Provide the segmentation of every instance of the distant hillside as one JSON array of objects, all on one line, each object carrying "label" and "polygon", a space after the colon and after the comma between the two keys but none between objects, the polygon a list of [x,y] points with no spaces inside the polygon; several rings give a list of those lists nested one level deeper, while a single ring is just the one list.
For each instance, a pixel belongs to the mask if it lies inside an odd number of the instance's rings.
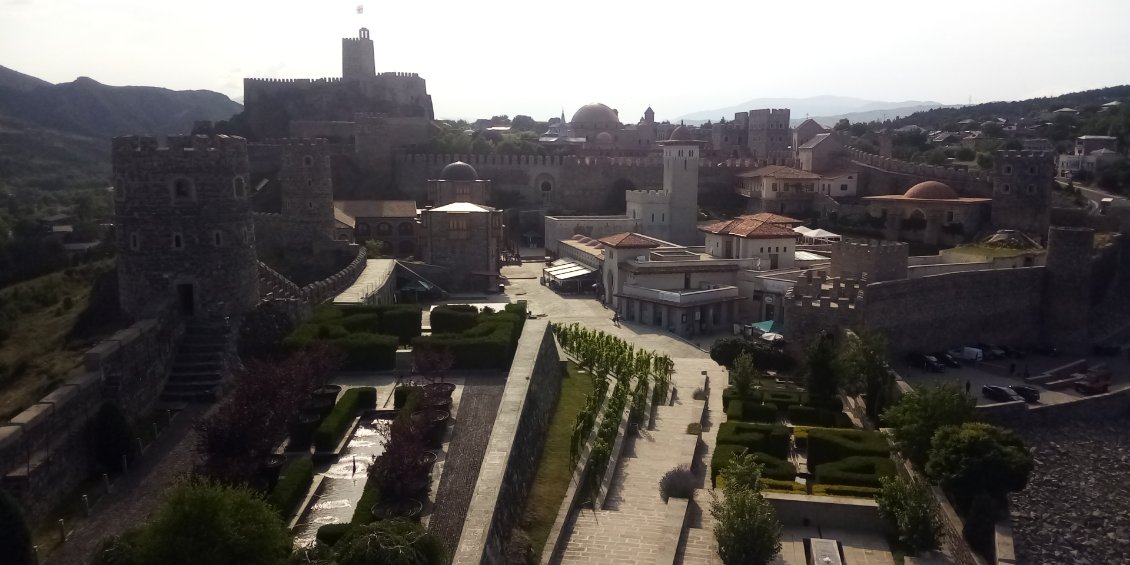
[{"label": "distant hillside", "polygon": [[[810,115],[820,121],[834,117],[833,123],[845,114],[867,112],[886,113],[891,116],[898,115],[919,110],[941,106],[941,103],[930,101],[915,101],[889,102],[838,96],[824,95],[806,98],[758,98],[749,100],[733,106],[711,110],[694,112],[683,116],[677,119],[691,123],[700,123],[708,120],[716,122],[721,118],[728,120],[732,119],[735,113],[764,108],[788,108],[795,124]],[[909,110],[897,111],[901,108],[914,108]]]},{"label": "distant hillside", "polygon": [[[851,123],[893,120],[900,117],[931,110],[940,107],[932,104],[912,106],[855,112],[826,116],[817,116],[812,119],[823,125],[830,127],[842,119],[846,119]],[[794,125],[798,124],[801,120],[793,118]],[[939,106],[944,109],[949,106]]]},{"label": "distant hillside", "polygon": [[241,106],[221,94],[209,91],[175,91],[163,88],[132,86],[121,87],[105,85],[84,76],[70,83],[53,84],[0,66],[0,185],[51,188],[100,185],[106,182],[109,170],[109,139],[119,135],[168,135],[189,133],[194,122],[200,120],[226,120],[242,110]]},{"label": "distant hillside", "polygon": [[914,124],[929,130],[939,130],[965,119],[972,119],[980,122],[997,118],[1004,118],[1013,122],[1027,119],[1032,120],[1046,120],[1051,111],[1066,107],[1082,111],[1091,111],[1108,102],[1130,98],[1130,85],[1121,85],[1048,97],[1036,98],[1017,101],[1002,101],[963,106],[937,108],[911,114],[892,121],[892,127],[896,128]]}]

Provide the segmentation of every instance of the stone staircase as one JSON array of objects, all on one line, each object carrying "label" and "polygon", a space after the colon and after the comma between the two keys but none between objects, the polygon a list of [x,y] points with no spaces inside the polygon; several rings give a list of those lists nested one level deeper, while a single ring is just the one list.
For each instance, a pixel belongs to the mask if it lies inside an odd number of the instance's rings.
[{"label": "stone staircase", "polygon": [[214,402],[220,396],[227,371],[225,356],[230,338],[230,330],[225,322],[191,322],[186,328],[177,348],[171,372],[160,398],[167,402]]}]

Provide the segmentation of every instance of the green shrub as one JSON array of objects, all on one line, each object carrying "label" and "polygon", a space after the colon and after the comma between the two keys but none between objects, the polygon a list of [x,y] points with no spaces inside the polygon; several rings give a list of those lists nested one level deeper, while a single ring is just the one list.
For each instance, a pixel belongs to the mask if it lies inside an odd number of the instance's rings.
[{"label": "green shrub", "polygon": [[700,423],[696,422],[688,424],[686,429],[686,433],[690,435],[701,435],[702,431],[702,427]]},{"label": "green shrub", "polygon": [[361,498],[357,502],[350,524],[353,525],[364,525],[372,522],[376,519],[372,513],[372,509],[380,500],[380,491],[377,485],[377,480],[369,478],[366,482]]},{"label": "green shrub", "polygon": [[430,318],[432,334],[455,334],[464,332],[475,326],[479,313],[476,307],[469,305],[442,305],[431,309]]},{"label": "green shrub", "polygon": [[789,391],[779,391],[769,390],[763,392],[761,396],[762,400],[766,402],[770,402],[778,406],[779,409],[788,410],[790,406],[802,404],[801,393]]},{"label": "green shrub", "polygon": [[789,441],[790,433],[787,427],[782,425],[733,422],[724,422],[719,427],[717,443],[744,446],[752,453],[757,452],[765,453],[782,459],[788,456]]},{"label": "green shrub", "polygon": [[358,391],[358,408],[361,410],[368,410],[376,408],[377,396],[377,392],[376,388],[370,387],[362,387],[357,389]]},{"label": "green shrub", "polygon": [[399,339],[393,336],[365,333],[353,333],[343,338],[333,340],[332,344],[338,348],[345,354],[344,369],[351,370],[387,370],[395,368],[396,364],[395,357]]},{"label": "green shrub", "polygon": [[808,436],[808,465],[814,466],[856,456],[888,457],[890,448],[885,437],[879,432],[856,430],[844,430],[821,428],[809,429]]},{"label": "green shrub", "polygon": [[380,316],[375,313],[362,313],[360,314],[347,315],[340,319],[340,325],[346,330],[351,333],[380,333]]},{"label": "green shrub", "polygon": [[422,310],[417,305],[393,305],[384,310],[381,319],[381,334],[397,336],[401,344],[406,345],[410,344],[412,339],[421,335],[422,317]]},{"label": "green shrub", "polygon": [[830,485],[816,484],[813,488],[813,493],[818,495],[841,496],[869,498],[873,498],[881,492],[881,489],[871,487],[867,487],[840,485]]},{"label": "green shrub", "polygon": [[301,457],[287,462],[281,472],[279,480],[274,489],[267,498],[269,504],[277,510],[284,520],[288,518],[295,512],[296,508],[304,499],[313,480],[314,474],[313,463],[309,457]]},{"label": "green shrub", "polygon": [[870,456],[852,456],[837,461],[815,465],[816,482],[822,484],[854,486],[877,488],[881,488],[880,477],[893,475],[895,471],[894,463],[888,457]]},{"label": "green shrub", "polygon": [[[808,492],[805,486],[793,480],[775,480],[762,477],[760,480],[761,487],[766,490],[773,491],[778,491],[791,492],[804,494]],[[720,477],[718,480],[719,484],[723,482]]]},{"label": "green shrub", "polygon": [[740,401],[731,401],[725,411],[728,421],[740,421],[743,419],[744,411],[744,403]]},{"label": "green shrub", "polygon": [[737,392],[731,387],[728,387],[723,390],[722,397],[723,410],[728,410],[731,401],[738,398]]},{"label": "green shrub", "polygon": [[508,367],[513,356],[524,320],[515,313],[507,312],[478,314],[474,319],[475,325],[459,334],[449,333],[418,337],[412,340],[413,346],[420,349],[448,349],[454,357],[454,368],[466,370],[493,369],[504,369]]},{"label": "green shrub", "polygon": [[331,412],[322,422],[314,433],[314,443],[316,451],[323,452],[329,452],[334,450],[344,434],[348,431],[358,413],[361,409],[361,389],[355,388],[346,391],[342,394]]},{"label": "green shrub", "polygon": [[316,535],[317,540],[329,546],[333,546],[350,531],[353,525],[349,523],[339,524],[327,524],[318,528]]},{"label": "green shrub", "polygon": [[778,421],[778,407],[772,403],[768,403],[762,404],[748,401],[740,404],[743,405],[743,417],[744,421],[774,423]]},{"label": "green shrub", "polygon": [[[761,452],[750,452],[757,461],[763,465],[762,477],[769,479],[784,481],[791,481],[795,479],[796,469],[792,463],[783,459]],[[716,484],[717,475],[727,466],[735,454],[746,452],[746,448],[741,446],[729,444],[718,444],[713,452],[711,460],[711,478],[712,484]]]},{"label": "green shrub", "polygon": [[788,407],[788,416],[791,423],[803,425],[829,427],[851,427],[851,421],[849,417],[842,412],[835,412],[809,406],[797,405]]}]

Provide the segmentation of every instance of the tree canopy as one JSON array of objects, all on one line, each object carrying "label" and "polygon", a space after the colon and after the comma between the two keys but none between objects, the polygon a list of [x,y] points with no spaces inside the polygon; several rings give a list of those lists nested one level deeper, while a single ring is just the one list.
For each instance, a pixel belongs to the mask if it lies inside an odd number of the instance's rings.
[{"label": "tree canopy", "polygon": [[939,385],[932,387],[924,387],[916,388],[907,393],[896,403],[882,413],[882,420],[893,429],[894,438],[900,449],[910,460],[921,468],[926,465],[935,433],[943,426],[956,426],[972,420],[976,401],[964,393],[959,387],[951,385]]},{"label": "tree canopy", "polygon": [[1009,430],[983,423],[968,422],[958,426],[943,426],[934,436],[926,471],[929,476],[955,497],[959,504],[965,504],[979,494],[984,494],[1000,500],[1006,493],[1023,490],[1034,465],[1031,456],[1018,436]]},{"label": "tree canopy", "polygon": [[782,528],[772,507],[760,491],[761,468],[752,455],[741,453],[733,457],[728,465],[720,473],[723,485],[723,496],[714,495],[710,511],[716,522],[713,530],[718,546],[718,553],[725,565],[769,565],[781,551],[780,539]]}]

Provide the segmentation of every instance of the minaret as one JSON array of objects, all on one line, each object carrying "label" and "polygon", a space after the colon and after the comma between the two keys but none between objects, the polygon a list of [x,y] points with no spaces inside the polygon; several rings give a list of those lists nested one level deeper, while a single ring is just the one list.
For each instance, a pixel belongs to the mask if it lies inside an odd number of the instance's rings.
[{"label": "minaret", "polygon": [[692,131],[681,124],[673,130],[668,140],[658,142],[663,148],[663,191],[669,195],[671,225],[670,232],[671,241],[687,245],[695,245],[702,236],[697,230],[699,168],[701,159],[701,152],[704,142],[694,139]]}]

